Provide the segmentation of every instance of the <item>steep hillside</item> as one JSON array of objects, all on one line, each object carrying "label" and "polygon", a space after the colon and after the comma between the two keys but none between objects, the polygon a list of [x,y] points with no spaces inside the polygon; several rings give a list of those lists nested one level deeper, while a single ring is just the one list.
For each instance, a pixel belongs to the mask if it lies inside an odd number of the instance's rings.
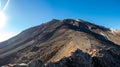
[{"label": "steep hillside", "polygon": [[[22,32],[16,36],[4,42],[0,43],[0,61],[0,65],[9,64],[11,63],[12,64],[27,63],[28,64],[32,62],[37,59],[42,61],[43,63],[48,64],[51,62],[53,62],[53,63],[58,61],[64,57],[70,57],[72,52],[74,52],[78,49],[79,49],[84,53],[85,53],[90,56],[91,59],[92,57],[92,62],[94,61],[94,65],[93,65],[94,67],[96,63],[97,64],[105,63],[103,66],[110,63],[112,65],[116,65],[116,67],[118,67],[120,63],[120,34],[119,30],[115,30],[115,31],[105,27],[97,25],[81,20],[68,19],[60,20],[52,19],[54,20],[50,21],[47,23],[34,27],[28,29]],[[100,61],[98,62],[95,60],[93,60],[93,57],[97,58]],[[77,62],[76,60],[75,64]],[[75,67],[77,67],[76,65]],[[102,58],[104,59],[101,59]]]}]

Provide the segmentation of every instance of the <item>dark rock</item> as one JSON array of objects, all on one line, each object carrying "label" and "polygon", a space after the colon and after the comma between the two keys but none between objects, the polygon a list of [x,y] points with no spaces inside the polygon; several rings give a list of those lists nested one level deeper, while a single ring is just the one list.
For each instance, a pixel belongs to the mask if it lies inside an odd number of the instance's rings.
[{"label": "dark rock", "polygon": [[39,50],[39,47],[35,46],[34,46],[31,51],[34,52]]},{"label": "dark rock", "polygon": [[72,52],[71,58],[72,62],[72,66],[75,67],[80,67],[78,66],[85,67],[93,67],[92,60],[91,56],[89,54],[85,53],[78,49],[73,53]]},{"label": "dark rock", "polygon": [[44,63],[40,60],[36,60],[32,62],[29,64],[29,67],[44,67]]}]

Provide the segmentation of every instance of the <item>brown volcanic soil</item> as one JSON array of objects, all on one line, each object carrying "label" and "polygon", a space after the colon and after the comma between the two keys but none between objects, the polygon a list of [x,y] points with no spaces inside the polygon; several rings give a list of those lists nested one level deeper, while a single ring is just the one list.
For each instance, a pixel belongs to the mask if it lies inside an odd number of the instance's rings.
[{"label": "brown volcanic soil", "polygon": [[[120,36],[119,32],[113,32],[108,28],[104,28],[106,27],[96,25],[82,20],[65,19],[66,20],[55,20],[55,19],[47,23],[34,27],[33,27],[22,32],[18,35],[4,42],[0,43],[0,61],[0,65],[2,65],[10,63],[30,63],[37,59],[41,60],[44,63],[54,62],[58,61],[64,57],[69,57],[71,54],[71,52],[75,52],[76,49],[79,49],[88,54],[92,57],[102,57],[104,58],[100,60],[102,64],[103,63],[105,62],[107,64],[111,63],[112,64],[116,63],[118,64],[120,63],[119,59],[120,61]],[[116,65],[116,67],[118,66],[120,65]],[[111,59],[112,57],[112,61]],[[116,60],[117,58],[118,60]],[[104,60],[105,59],[107,60]],[[108,60],[109,59],[111,60]],[[115,63],[112,63],[113,62]]]}]

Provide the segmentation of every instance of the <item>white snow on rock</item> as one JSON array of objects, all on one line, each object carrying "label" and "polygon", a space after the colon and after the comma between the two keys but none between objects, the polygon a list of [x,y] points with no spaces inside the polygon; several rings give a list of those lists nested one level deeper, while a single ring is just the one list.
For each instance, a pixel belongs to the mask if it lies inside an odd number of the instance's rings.
[{"label": "white snow on rock", "polygon": [[111,33],[117,32],[119,30],[111,28],[110,29]]},{"label": "white snow on rock", "polygon": [[27,66],[29,64],[24,63],[22,63],[18,65],[22,66]]},{"label": "white snow on rock", "polygon": [[81,19],[75,19],[75,21],[79,22],[83,22],[82,21]]},{"label": "white snow on rock", "polygon": [[109,40],[107,36],[103,33],[99,33],[107,40]]}]

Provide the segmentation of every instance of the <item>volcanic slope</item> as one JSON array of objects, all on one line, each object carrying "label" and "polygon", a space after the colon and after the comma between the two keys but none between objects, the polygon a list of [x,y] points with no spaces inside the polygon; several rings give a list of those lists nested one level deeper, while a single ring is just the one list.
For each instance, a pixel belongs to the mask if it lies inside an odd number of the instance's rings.
[{"label": "volcanic slope", "polygon": [[120,62],[120,31],[118,30],[112,30],[108,28],[106,28],[102,26],[96,25],[92,23],[78,19],[78,20],[73,19],[69,19],[59,20],[54,19],[48,22],[25,30],[16,36],[6,41],[0,43],[0,61],[0,65],[8,64],[11,63],[11,64],[16,63],[30,63],[37,59],[38,59],[44,62],[45,63],[53,62],[57,62],[58,61],[64,57],[68,57],[70,56],[72,52],[74,52],[78,49],[79,49],[83,52],[88,54],[92,57],[105,57],[104,59],[98,60],[103,61],[99,63],[109,63],[114,65],[119,66]]}]

